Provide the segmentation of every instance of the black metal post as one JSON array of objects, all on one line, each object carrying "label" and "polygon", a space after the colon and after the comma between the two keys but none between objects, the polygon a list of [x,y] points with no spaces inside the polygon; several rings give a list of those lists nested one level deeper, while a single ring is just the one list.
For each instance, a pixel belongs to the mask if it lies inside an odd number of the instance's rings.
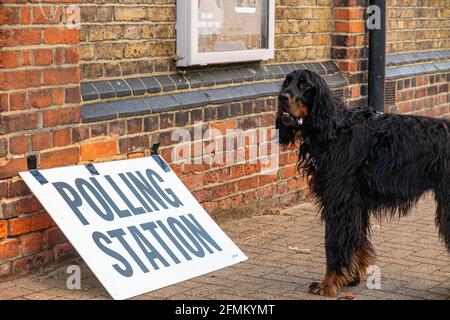
[{"label": "black metal post", "polygon": [[[377,6],[379,10],[375,10],[373,14],[377,14],[374,19],[380,19],[379,28],[371,28],[369,23],[369,72],[368,95],[368,104],[373,110],[384,112],[384,100],[385,76],[386,44],[386,0],[370,0],[370,6]],[[369,12],[367,17],[370,17],[371,13]],[[379,12],[379,18],[378,16],[377,12]]]}]

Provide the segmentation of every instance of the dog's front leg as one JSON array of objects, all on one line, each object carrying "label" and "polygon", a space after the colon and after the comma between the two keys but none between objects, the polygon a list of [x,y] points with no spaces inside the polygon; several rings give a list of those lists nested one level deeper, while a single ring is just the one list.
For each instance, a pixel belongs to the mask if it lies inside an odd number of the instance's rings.
[{"label": "dog's front leg", "polygon": [[373,250],[367,236],[368,224],[368,217],[367,213],[360,210],[348,211],[344,213],[325,216],[325,242],[327,265],[325,278],[321,283],[315,282],[310,285],[310,293],[331,297],[335,297],[340,289],[345,286],[357,284],[365,275],[367,267],[373,263]]},{"label": "dog's front leg", "polygon": [[325,246],[326,248],[326,272],[324,280],[321,282],[314,282],[310,285],[309,290],[310,293],[329,297],[336,297],[339,290],[350,283],[358,280],[349,272],[352,263],[348,263],[344,257],[344,251],[347,248],[339,248],[326,240]]},{"label": "dog's front leg", "polygon": [[310,293],[323,296],[332,297],[336,297],[338,292],[342,286],[344,286],[346,281],[345,277],[341,274],[330,270],[327,265],[327,270],[325,278],[322,282],[314,282],[310,284],[309,291]]}]

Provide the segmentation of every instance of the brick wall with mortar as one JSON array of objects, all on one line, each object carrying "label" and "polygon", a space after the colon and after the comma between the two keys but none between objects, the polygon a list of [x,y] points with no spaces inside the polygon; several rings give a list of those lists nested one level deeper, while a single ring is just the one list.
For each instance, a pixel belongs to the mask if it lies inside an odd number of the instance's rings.
[{"label": "brick wall with mortar", "polygon": [[[388,112],[410,114],[414,114],[438,117],[450,117],[450,95],[449,91],[450,75],[450,62],[433,63],[438,66],[447,65],[445,70],[437,70],[432,72],[416,74],[413,72],[399,76],[395,69],[405,68],[405,66],[395,67],[388,68],[386,85],[385,110]],[[418,64],[414,66],[409,68],[417,68]],[[450,50],[447,58],[450,58]],[[434,65],[431,62],[426,65]]]},{"label": "brick wall with mortar", "polygon": [[391,53],[410,52],[424,50],[450,49],[450,0],[387,0],[387,54]]},{"label": "brick wall with mortar", "polygon": [[[129,75],[173,72],[175,68],[176,46],[176,0],[130,0],[118,2],[113,0],[103,1],[82,1],[81,5],[81,12],[82,24],[80,44],[81,56],[80,62],[82,79],[112,78]],[[321,61],[329,59],[331,47],[332,15],[332,0],[276,0],[276,24],[275,28],[276,56],[272,63],[312,61]]]},{"label": "brick wall with mortar", "polygon": [[[27,271],[30,267],[46,264],[63,255],[70,247],[63,238],[61,233],[30,191],[18,177],[18,172],[27,170],[27,154],[37,153],[39,167],[46,168],[78,163],[79,153],[79,146],[74,143],[77,139],[76,127],[80,122],[80,107],[79,30],[67,28],[68,17],[59,3],[49,1],[42,5],[8,0],[1,0],[0,5],[0,238],[0,275]],[[66,6],[71,1],[64,1]]]},{"label": "brick wall with mortar", "polygon": [[[449,116],[450,95],[448,91],[450,58],[450,0],[387,0],[387,44],[386,48],[387,56],[385,111],[390,112],[414,114],[433,116]],[[441,62],[435,62],[438,55]]]},{"label": "brick wall with mortar", "polygon": [[[204,128],[229,129],[272,128],[276,102],[274,95],[231,102],[213,104],[187,110],[129,116],[89,123],[82,122],[80,111],[80,79],[123,78],[145,74],[174,73],[173,56],[175,52],[174,18],[175,0],[135,1],[105,4],[86,2],[80,3],[83,23],[80,30],[66,28],[64,13],[47,15],[56,5],[49,1],[44,5],[13,0],[0,0],[0,119],[1,123],[0,152],[0,276],[21,273],[46,264],[72,252],[72,248],[17,175],[19,171],[27,170],[26,155],[37,154],[39,168],[148,156],[153,143],[162,142],[161,154],[170,161],[173,144],[169,137],[175,128],[192,129],[193,121],[204,121]],[[367,36],[363,18],[366,1],[352,0],[277,0],[276,58],[270,65],[292,62],[334,60],[347,80],[346,99],[351,106],[366,105],[367,75]],[[203,206],[210,212],[220,208],[266,200],[274,206],[295,203],[306,196],[305,181],[295,176],[296,155],[292,149],[281,152],[280,160],[281,170],[273,176],[260,176],[258,165],[189,165],[173,167]],[[388,105],[391,111],[404,112],[419,112],[436,115],[448,112],[449,94],[444,82],[449,82],[448,70],[421,77],[413,75],[389,78],[390,88],[394,88],[394,101]],[[144,56],[135,45],[143,44]],[[421,97],[424,88],[427,97]]]},{"label": "brick wall with mortar", "polygon": [[368,64],[367,62],[368,54],[367,46],[368,42],[368,34],[365,22],[365,11],[368,4],[368,0],[335,0],[333,3],[333,22],[334,26],[332,36],[332,45],[331,56],[332,60],[336,62],[340,70],[348,80],[349,84],[346,93],[345,98],[350,107],[367,106],[367,86],[368,76],[367,72]]},{"label": "brick wall with mortar", "polygon": [[[223,130],[235,128],[252,129],[274,126],[273,117],[276,106],[276,98],[261,98],[210,106],[183,112],[172,112],[91,123],[82,123],[80,113],[80,78],[79,49],[84,50],[78,43],[83,36],[78,29],[68,29],[64,9],[68,4],[50,3],[44,5],[2,0],[0,36],[0,98],[1,113],[0,164],[0,276],[23,273],[57,260],[74,250],[36,199],[18,176],[18,172],[27,170],[27,156],[32,154],[37,156],[38,169],[42,169],[90,162],[123,159],[149,155],[151,145],[156,142],[162,142],[161,154],[170,161],[172,144],[170,137],[173,130],[180,127],[191,129],[194,120],[204,121],[204,126]],[[248,164],[227,166],[189,165],[174,168],[188,187],[208,211],[263,199],[269,200],[275,205],[295,202],[304,197],[305,184],[303,180],[295,176],[295,151],[285,151],[280,156],[281,170],[272,176],[260,175],[258,165]]]}]

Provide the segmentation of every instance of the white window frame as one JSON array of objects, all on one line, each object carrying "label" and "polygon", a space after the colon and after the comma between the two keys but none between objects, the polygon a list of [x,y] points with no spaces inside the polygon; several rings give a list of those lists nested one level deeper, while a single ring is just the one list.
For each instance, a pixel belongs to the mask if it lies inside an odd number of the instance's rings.
[{"label": "white window frame", "polygon": [[274,46],[275,18],[275,0],[268,0],[269,5],[268,20],[268,48],[236,51],[216,52],[198,52],[198,0],[177,0],[177,65],[183,67],[197,65],[217,64],[241,62],[266,60],[274,58],[275,51]]}]

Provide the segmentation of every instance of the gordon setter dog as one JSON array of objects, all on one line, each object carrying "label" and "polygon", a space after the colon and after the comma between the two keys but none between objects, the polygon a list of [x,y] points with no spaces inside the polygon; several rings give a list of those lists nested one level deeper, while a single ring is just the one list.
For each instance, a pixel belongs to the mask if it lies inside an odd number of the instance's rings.
[{"label": "gordon setter dog", "polygon": [[450,252],[450,121],[446,120],[413,115],[402,115],[376,112],[368,108],[348,108],[334,96],[324,79],[317,74],[308,70],[298,70],[287,75],[279,95],[279,104],[276,122],[281,145],[299,144],[298,169],[309,177],[309,186],[316,198],[325,227],[326,273],[324,281],[310,284],[310,293],[334,297],[341,287],[358,284],[364,277],[368,267],[374,263],[375,253],[369,238],[371,217],[381,218],[385,216],[405,216],[425,192],[433,190],[437,204],[435,220],[440,236]]}]

